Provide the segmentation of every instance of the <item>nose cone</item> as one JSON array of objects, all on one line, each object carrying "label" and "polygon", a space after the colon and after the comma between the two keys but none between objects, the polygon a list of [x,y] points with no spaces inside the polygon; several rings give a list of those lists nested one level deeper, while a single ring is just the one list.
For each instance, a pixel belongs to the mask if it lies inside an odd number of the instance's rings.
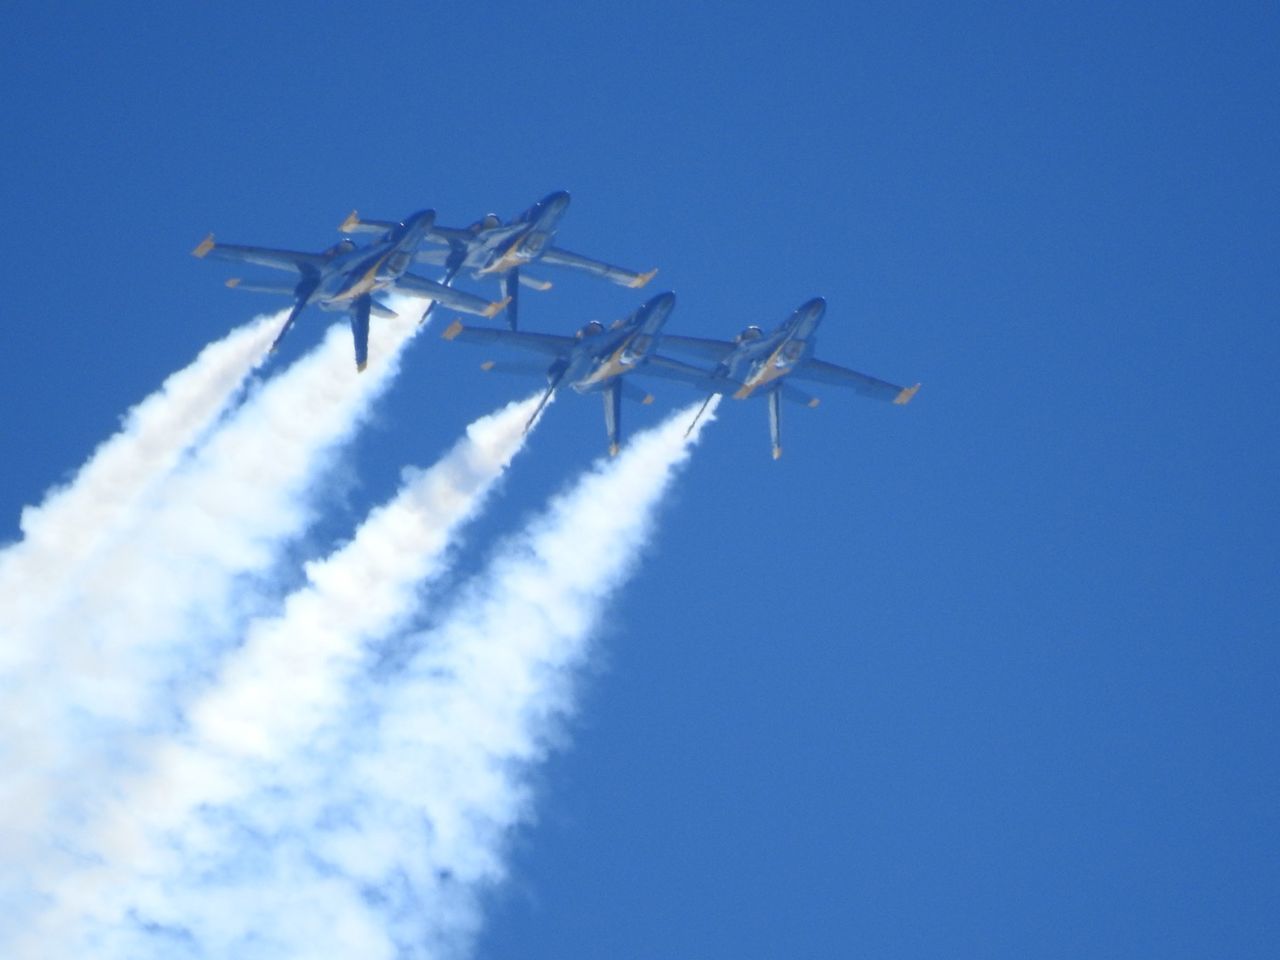
[{"label": "nose cone", "polygon": [[797,311],[803,319],[811,322],[816,321],[822,318],[825,312],[826,304],[825,298],[821,297],[815,297],[803,304]]},{"label": "nose cone", "polygon": [[671,292],[664,292],[648,300],[641,309],[642,317],[642,324],[648,329],[653,330],[662,326],[673,309],[676,301],[675,293]]},{"label": "nose cone", "polygon": [[548,212],[554,215],[562,214],[568,206],[570,202],[570,196],[568,192],[564,191],[556,191],[546,196],[540,203],[544,213]]},{"label": "nose cone", "polygon": [[405,223],[407,228],[412,231],[424,231],[429,229],[433,226],[436,215],[435,209],[425,209],[417,212],[410,216]]}]

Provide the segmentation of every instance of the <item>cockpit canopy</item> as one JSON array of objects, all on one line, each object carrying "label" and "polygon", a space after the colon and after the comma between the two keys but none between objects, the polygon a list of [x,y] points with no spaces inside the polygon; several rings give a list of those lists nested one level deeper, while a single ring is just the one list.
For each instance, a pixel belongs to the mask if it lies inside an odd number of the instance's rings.
[{"label": "cockpit canopy", "polygon": [[580,340],[589,337],[597,335],[605,331],[605,327],[602,322],[593,320],[584,325],[576,334],[576,338]]},{"label": "cockpit canopy", "polygon": [[750,325],[738,334],[736,338],[736,343],[744,343],[757,341],[761,339],[763,335],[761,327],[757,325]]},{"label": "cockpit canopy", "polygon": [[489,230],[501,225],[501,221],[497,214],[493,213],[487,213],[482,219],[472,224],[470,228],[470,232],[475,233],[485,230]]}]

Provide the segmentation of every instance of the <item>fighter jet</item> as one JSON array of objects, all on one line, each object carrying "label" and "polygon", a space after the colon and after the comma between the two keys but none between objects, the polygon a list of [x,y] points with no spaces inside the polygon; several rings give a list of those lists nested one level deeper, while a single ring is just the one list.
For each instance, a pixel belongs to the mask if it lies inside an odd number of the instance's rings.
[{"label": "fighter jet", "polygon": [[[522,267],[533,262],[570,268],[605,278],[619,285],[635,288],[643,287],[657,273],[656,268],[646,273],[640,273],[570,252],[552,244],[559,221],[570,203],[568,192],[558,191],[548,195],[509,223],[504,223],[492,212],[465,229],[434,226],[427,235],[427,242],[446,245],[447,249],[418,251],[416,260],[445,267],[443,283],[449,286],[465,267],[476,277],[497,276],[501,284],[502,295],[509,302],[507,317],[510,328],[515,331],[518,321],[518,291],[521,284],[540,290],[548,290],[552,284],[522,274]],[[385,221],[361,220],[355,210],[338,228],[343,233],[380,232],[391,226]]]},{"label": "fighter jet", "polygon": [[270,349],[274,351],[304,308],[313,304],[325,310],[347,312],[350,316],[358,372],[366,368],[369,316],[393,317],[397,314],[373,296],[376,292],[392,290],[421,298],[431,298],[456,309],[493,317],[503,306],[406,272],[415,251],[434,223],[434,210],[420,211],[402,222],[390,225],[379,239],[360,249],[348,238],[319,253],[311,253],[218,243],[211,232],[192,252],[194,256],[260,265],[296,273],[299,279],[293,284],[244,283],[238,278],[227,280],[227,286],[242,290],[291,295],[296,302]]},{"label": "fighter jet", "polygon": [[811,299],[795,310],[789,318],[767,334],[757,325],[748,326],[732,342],[672,335],[662,336],[663,350],[692,355],[716,362],[715,369],[706,370],[660,356],[652,356],[643,373],[688,382],[710,393],[693,422],[701,416],[712,396],[728,394],[740,400],[760,393],[768,398],[773,459],[781,457],[781,403],[783,399],[816,408],[820,400],[796,388],[789,380],[807,380],[847,387],[865,396],[905,406],[918,391],[920,384],[905,388],[813,357],[816,330],[827,308],[824,298]]},{"label": "fighter jet", "polygon": [[610,455],[616,455],[620,447],[621,400],[623,396],[648,404],[654,398],[622,378],[645,363],[675,302],[675,294],[668,292],[652,298],[626,318],[617,321],[607,329],[598,321],[589,322],[572,337],[480,327],[469,327],[456,320],[443,334],[443,339],[479,343],[496,343],[543,354],[552,358],[550,366],[488,362],[482,365],[484,370],[514,373],[545,373],[548,385],[546,392],[526,427],[530,427],[547,402],[560,386],[566,383],[579,393],[599,392],[603,394]]}]

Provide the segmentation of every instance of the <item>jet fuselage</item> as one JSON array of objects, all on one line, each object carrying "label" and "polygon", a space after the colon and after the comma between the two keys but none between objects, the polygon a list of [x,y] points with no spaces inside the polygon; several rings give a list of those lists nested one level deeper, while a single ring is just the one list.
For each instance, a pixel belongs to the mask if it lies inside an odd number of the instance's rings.
[{"label": "jet fuselage", "polygon": [[405,274],[412,262],[414,254],[434,223],[435,213],[432,209],[414,214],[391,230],[380,240],[364,248],[351,250],[336,256],[309,300],[325,310],[346,310],[357,297],[390,287]]},{"label": "jet fuselage", "polygon": [[674,306],[674,294],[666,293],[651,299],[630,318],[608,329],[597,321],[587,324],[577,333],[578,341],[563,362],[563,379],[578,393],[596,392],[606,388],[618,377],[636,368],[653,350],[660,332]]}]

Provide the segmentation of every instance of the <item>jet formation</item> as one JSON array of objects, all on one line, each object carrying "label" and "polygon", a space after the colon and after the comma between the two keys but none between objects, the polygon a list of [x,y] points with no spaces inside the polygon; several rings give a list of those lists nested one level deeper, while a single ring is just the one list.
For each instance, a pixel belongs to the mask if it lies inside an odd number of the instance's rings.
[{"label": "jet formation", "polygon": [[[769,332],[751,324],[730,341],[663,333],[676,301],[673,292],[660,293],[609,326],[592,320],[571,336],[518,330],[519,287],[547,291],[552,283],[530,275],[523,269],[531,264],[563,268],[604,278],[624,287],[642,288],[658,271],[639,272],[571,252],[553,244],[560,220],[569,205],[569,193],[557,190],[506,223],[492,212],[464,229],[438,226],[434,209],[421,211],[400,222],[362,219],[354,210],[338,228],[346,237],[318,254],[218,243],[210,233],[193,251],[193,255],[293,272],[292,284],[248,283],[233,277],[226,285],[242,290],[289,295],[295,302],[272,345],[273,351],[307,305],[349,314],[357,371],[366,369],[369,319],[397,315],[377,295],[393,291],[426,302],[420,320],[425,321],[438,306],[491,319],[505,311],[506,328],[468,324],[457,318],[443,333],[444,340],[498,345],[542,356],[539,362],[485,361],[482,370],[544,377],[547,387],[527,430],[553,395],[565,384],[578,393],[602,394],[610,455],[621,449],[622,399],[651,403],[653,396],[627,379],[630,374],[680,382],[708,394],[689,427],[691,431],[713,397],[766,398],[773,459],[781,457],[781,402],[816,407],[820,400],[796,385],[796,381],[838,386],[874,400],[906,405],[921,386],[903,387],[815,357],[816,331],[826,311],[826,301],[819,296],[806,301]],[[495,301],[456,288],[453,283],[464,272],[478,279],[497,277],[502,299]],[[414,262],[444,268],[438,281],[408,271]],[[658,353],[659,349],[712,364],[709,368]],[[374,234],[367,246],[358,247],[351,235]]]}]

